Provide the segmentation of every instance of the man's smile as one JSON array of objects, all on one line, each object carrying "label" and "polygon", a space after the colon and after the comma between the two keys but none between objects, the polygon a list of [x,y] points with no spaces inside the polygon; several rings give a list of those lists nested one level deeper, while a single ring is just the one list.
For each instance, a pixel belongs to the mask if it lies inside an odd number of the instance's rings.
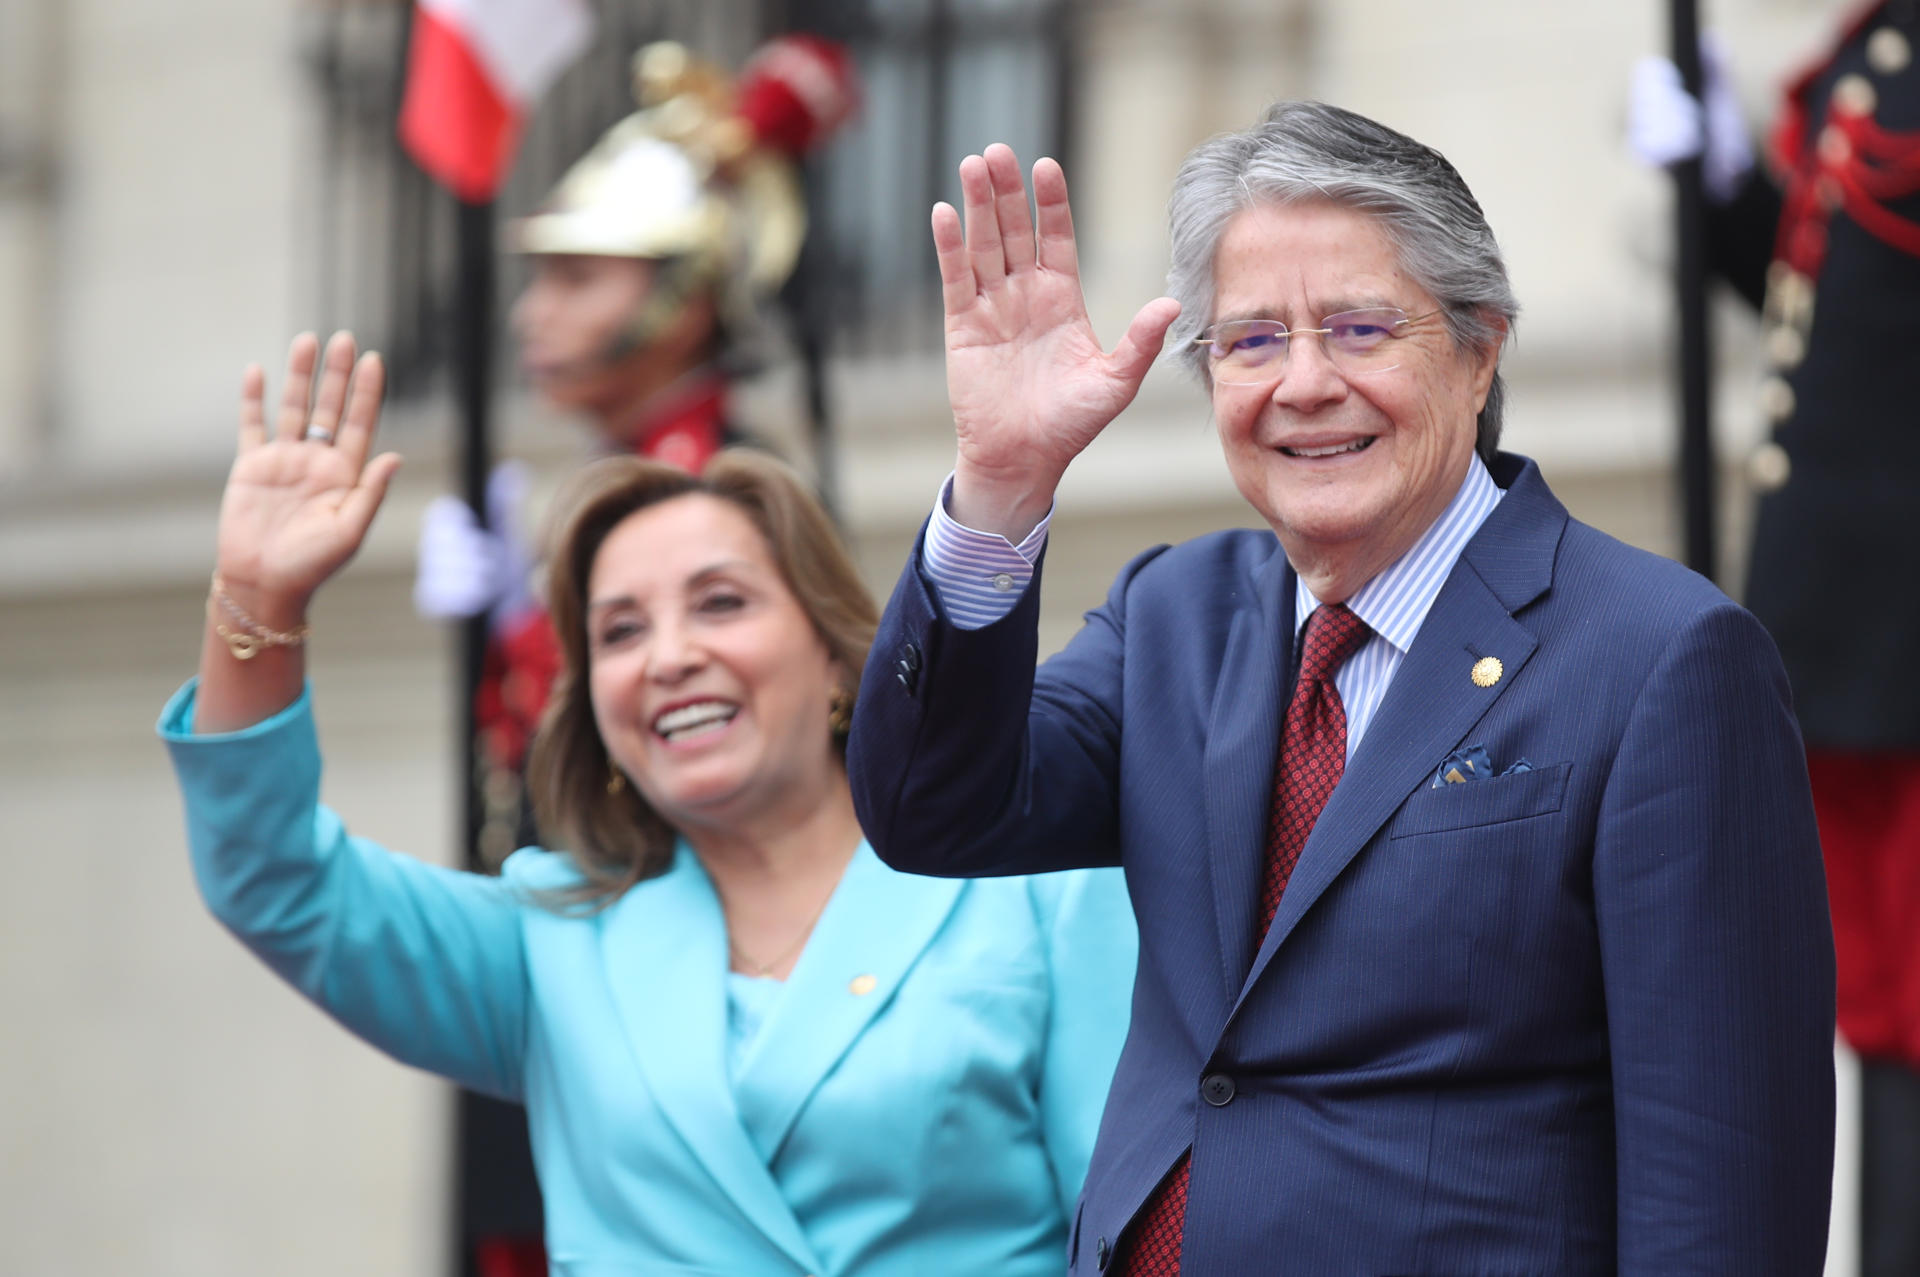
[{"label": "man's smile", "polygon": [[1289,457],[1305,459],[1323,458],[1364,451],[1371,446],[1378,436],[1363,436],[1349,441],[1326,444],[1309,444],[1281,445],[1278,450]]}]

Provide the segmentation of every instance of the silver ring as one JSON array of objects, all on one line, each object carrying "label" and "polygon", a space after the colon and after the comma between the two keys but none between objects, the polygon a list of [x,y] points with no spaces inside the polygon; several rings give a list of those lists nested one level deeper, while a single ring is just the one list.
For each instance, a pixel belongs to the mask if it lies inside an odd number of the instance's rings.
[{"label": "silver ring", "polygon": [[304,440],[318,442],[324,444],[330,444],[336,439],[333,431],[317,425],[308,425],[303,435]]}]

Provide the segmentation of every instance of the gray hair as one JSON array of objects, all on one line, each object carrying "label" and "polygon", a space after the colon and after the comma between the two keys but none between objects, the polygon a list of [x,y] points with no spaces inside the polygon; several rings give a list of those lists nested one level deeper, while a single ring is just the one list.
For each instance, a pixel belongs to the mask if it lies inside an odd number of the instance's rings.
[{"label": "gray hair", "polygon": [[[1251,130],[1215,136],[1194,149],[1181,168],[1169,205],[1171,248],[1168,291],[1183,307],[1169,337],[1182,359],[1207,381],[1206,349],[1192,341],[1210,321],[1214,299],[1213,260],[1220,239],[1236,213],[1257,204],[1326,200],[1374,215],[1398,254],[1401,267],[1440,302],[1448,331],[1457,348],[1479,350],[1502,341],[1501,318],[1510,328],[1519,311],[1500,251],[1479,205],[1453,166],[1438,151],[1356,113],[1318,102],[1279,102]],[[1478,420],[1476,449],[1488,461],[1499,445],[1505,388],[1497,370]]]}]

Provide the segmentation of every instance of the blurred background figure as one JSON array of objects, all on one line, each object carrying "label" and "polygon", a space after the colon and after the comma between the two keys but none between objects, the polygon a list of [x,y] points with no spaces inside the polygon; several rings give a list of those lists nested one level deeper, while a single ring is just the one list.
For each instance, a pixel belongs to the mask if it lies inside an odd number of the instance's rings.
[{"label": "blurred background figure", "polygon": [[533,275],[513,309],[523,368],[533,386],[553,403],[587,416],[606,444],[696,470],[727,436],[726,382],[757,370],[767,354],[768,304],[797,264],[805,227],[805,205],[794,162],[844,125],[856,106],[856,90],[846,49],[816,37],[793,34],[757,51],[736,83],[671,41],[646,47],[634,57],[634,80],[643,111],[619,123],[566,175],[542,208],[513,227],[513,243],[533,260]]},{"label": "blurred background figure", "polygon": [[[633,60],[635,92],[643,109],[614,126],[564,177],[539,210],[510,228],[511,243],[531,261],[530,277],[511,310],[528,382],[553,405],[586,419],[601,451],[628,451],[695,471],[737,435],[728,416],[730,382],[759,369],[771,346],[769,304],[796,265],[805,229],[805,208],[794,161],[845,122],[854,107],[854,85],[846,51],[817,37],[787,36],[759,50],[737,83],[672,41],[648,45]],[[532,472],[510,461],[491,475],[486,527],[465,502],[447,496],[431,502],[423,519],[415,603],[426,616],[449,620],[491,611],[495,638],[480,691],[479,723],[492,764],[517,774],[558,664],[558,646],[531,588],[535,556],[524,513]],[[524,828],[493,839],[495,856],[526,840]]]},{"label": "blurred background figure", "polygon": [[1770,435],[1750,456],[1748,474],[1759,494],[1744,598],[1782,648],[1808,750],[1835,923],[1841,1034],[1861,1058],[1861,1271],[1869,1277],[1920,1274],[1920,659],[1920,362],[1920,8],[1911,0],[1885,0],[1852,11],[1826,50],[1788,83],[1767,146],[1756,158],[1723,46],[1703,40],[1704,102],[1684,93],[1672,62],[1658,58],[1638,63],[1632,78],[1628,134],[1636,157],[1652,166],[1700,157],[1711,209],[1709,251],[1717,272],[1763,315],[1766,377],[1759,392]]}]

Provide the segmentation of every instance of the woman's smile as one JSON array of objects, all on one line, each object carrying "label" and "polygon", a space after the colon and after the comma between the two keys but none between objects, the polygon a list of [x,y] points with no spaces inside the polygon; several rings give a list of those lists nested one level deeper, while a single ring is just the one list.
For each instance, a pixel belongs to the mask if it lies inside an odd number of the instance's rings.
[{"label": "woman's smile", "polygon": [[732,824],[805,807],[842,774],[828,721],[833,692],[845,678],[782,575],[759,528],[733,504],[700,493],[663,501],[629,515],[605,536],[589,576],[590,690],[610,758],[668,823]]}]

